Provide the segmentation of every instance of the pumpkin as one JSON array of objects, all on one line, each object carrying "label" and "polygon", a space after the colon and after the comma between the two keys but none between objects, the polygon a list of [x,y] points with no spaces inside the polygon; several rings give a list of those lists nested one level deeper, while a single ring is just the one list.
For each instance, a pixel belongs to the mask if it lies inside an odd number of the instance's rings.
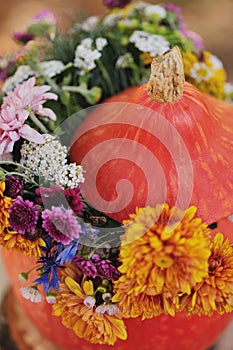
[{"label": "pumpkin", "polygon": [[135,212],[136,207],[153,206],[157,203],[166,202],[171,206],[175,205],[183,209],[188,207],[190,203],[198,208],[197,215],[210,224],[232,213],[233,209],[233,156],[233,106],[201,92],[194,86],[184,81],[183,65],[179,49],[175,47],[168,53],[155,59],[153,63],[151,77],[149,83],[122,93],[96,108],[87,118],[75,133],[70,152],[71,160],[82,165],[87,172],[85,182],[82,188],[84,196],[93,206],[119,222],[128,218],[129,214]]},{"label": "pumpkin", "polygon": [[[197,215],[209,224],[219,221],[219,228],[221,232],[232,239],[232,223],[224,218],[233,212],[233,161],[232,157],[233,145],[233,106],[201,92],[195,87],[184,80],[182,61],[179,49],[175,48],[161,57],[154,59],[149,83],[123,92],[107,101],[92,112],[74,134],[70,152],[71,160],[83,165],[86,171],[86,181],[82,189],[84,196],[90,204],[115,220],[121,222],[139,207],[165,202],[184,209],[191,205],[198,206]],[[211,317],[196,316],[186,317],[179,312],[174,318],[165,315],[143,321],[139,319],[127,319],[126,323],[129,336],[124,345],[119,344],[119,349],[152,349],[163,350],[176,347],[182,350],[203,350],[212,345],[232,318],[232,314],[219,315],[215,314]],[[118,349],[118,342],[113,349]]]}]

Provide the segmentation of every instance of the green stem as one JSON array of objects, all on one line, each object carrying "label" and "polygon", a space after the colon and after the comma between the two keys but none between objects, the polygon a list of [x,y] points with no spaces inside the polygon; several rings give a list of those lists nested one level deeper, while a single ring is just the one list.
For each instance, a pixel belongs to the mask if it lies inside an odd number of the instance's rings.
[{"label": "green stem", "polygon": [[97,63],[102,74],[108,86],[110,94],[113,95],[115,94],[114,87],[112,83],[111,79],[106,69],[101,60],[97,60]]},{"label": "green stem", "polygon": [[46,82],[46,83],[50,85],[52,89],[55,93],[59,94],[61,93],[61,89],[60,88],[54,81],[54,80],[49,77],[43,74],[45,73],[43,71],[37,64],[36,69],[36,70],[39,74]]},{"label": "green stem", "polygon": [[44,133],[48,133],[49,131],[40,121],[35,115],[31,108],[28,106],[26,106],[25,109],[29,112],[29,116],[32,122]]}]

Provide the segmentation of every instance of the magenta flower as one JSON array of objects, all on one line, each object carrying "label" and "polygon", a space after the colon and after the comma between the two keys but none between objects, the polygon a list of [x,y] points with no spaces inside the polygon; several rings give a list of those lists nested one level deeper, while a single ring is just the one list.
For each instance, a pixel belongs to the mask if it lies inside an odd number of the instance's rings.
[{"label": "magenta flower", "polygon": [[76,215],[81,216],[83,215],[82,211],[84,207],[84,205],[82,202],[80,188],[78,185],[75,189],[66,189],[64,192],[64,193],[69,204],[71,208],[72,208]]},{"label": "magenta flower", "polygon": [[13,204],[9,211],[10,215],[9,222],[12,229],[17,232],[23,235],[27,233],[35,231],[37,222],[39,217],[39,208],[32,202],[28,200],[24,200],[21,196],[18,196],[16,200]]},{"label": "magenta flower", "polygon": [[129,4],[131,0],[104,0],[103,3],[104,5],[110,9],[117,8],[117,7],[122,8],[123,8],[128,4]]},{"label": "magenta flower", "polygon": [[28,33],[24,32],[15,32],[12,34],[12,38],[15,40],[20,42],[21,43],[26,44],[26,43],[34,38],[34,36]]},{"label": "magenta flower", "polygon": [[93,262],[89,260],[87,260],[82,257],[78,255],[74,257],[72,262],[73,262],[80,271],[85,275],[89,277],[95,278],[98,275],[97,270]]},{"label": "magenta flower", "polygon": [[119,278],[120,277],[120,273],[116,267],[112,265],[110,261],[109,260],[101,259],[101,257],[97,254],[93,254],[91,259],[94,263],[97,270],[99,276],[108,280],[115,280]]},{"label": "magenta flower", "polygon": [[45,208],[49,209],[53,206],[63,206],[63,207],[68,209],[69,207],[73,210],[76,215],[81,216],[83,215],[82,211],[84,207],[81,197],[80,189],[79,185],[77,188],[73,189],[68,189],[64,190],[58,185],[54,185],[49,188],[45,187],[41,187],[37,189],[35,191],[37,198],[36,200],[39,205],[43,204]]},{"label": "magenta flower", "polygon": [[23,83],[18,85],[13,91],[11,91],[4,97],[0,112],[0,155],[4,153],[4,152],[9,153],[13,151],[14,143],[20,139],[21,137],[25,139],[40,144],[44,144],[45,140],[41,134],[25,123],[29,116],[29,111],[24,108],[29,107],[34,114],[48,117],[53,120],[55,120],[56,116],[52,110],[48,108],[44,108],[43,105],[47,100],[52,99],[56,100],[58,96],[53,93],[48,93],[50,86],[45,85],[43,86],[35,86],[35,77],[32,77]]},{"label": "magenta flower", "polygon": [[62,207],[56,207],[52,206],[51,210],[47,209],[42,212],[42,216],[43,222],[42,226],[55,240],[64,244],[68,244],[74,239],[78,239],[81,232],[81,226],[77,221],[75,215],[71,209],[66,209]]},{"label": "magenta flower", "polygon": [[23,188],[23,181],[22,181],[18,178],[13,175],[8,175],[5,180],[6,187],[4,193],[5,196],[10,197],[15,199],[18,196],[22,194]]}]

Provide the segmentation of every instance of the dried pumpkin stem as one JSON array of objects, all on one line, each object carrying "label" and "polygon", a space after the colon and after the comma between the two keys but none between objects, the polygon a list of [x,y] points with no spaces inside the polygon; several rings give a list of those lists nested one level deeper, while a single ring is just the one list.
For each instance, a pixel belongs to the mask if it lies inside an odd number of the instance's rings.
[{"label": "dried pumpkin stem", "polygon": [[178,100],[183,96],[184,84],[185,80],[184,75],[184,70],[182,58],[181,53],[178,47],[174,47],[174,48],[167,52],[163,55],[154,58],[151,65],[151,73],[149,81],[147,85],[148,94],[151,98],[157,102],[162,103],[170,103],[174,102]]}]

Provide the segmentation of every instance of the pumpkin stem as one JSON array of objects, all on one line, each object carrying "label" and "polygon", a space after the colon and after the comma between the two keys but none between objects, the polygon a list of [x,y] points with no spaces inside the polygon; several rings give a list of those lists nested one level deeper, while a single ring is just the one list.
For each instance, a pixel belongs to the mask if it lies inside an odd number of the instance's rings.
[{"label": "pumpkin stem", "polygon": [[183,95],[184,85],[185,81],[184,72],[184,68],[181,53],[178,47],[176,46],[161,56],[155,57],[152,62],[151,67],[151,73],[149,81],[147,85],[148,94],[151,98],[157,102],[162,103],[171,103],[176,101],[180,99]]}]

